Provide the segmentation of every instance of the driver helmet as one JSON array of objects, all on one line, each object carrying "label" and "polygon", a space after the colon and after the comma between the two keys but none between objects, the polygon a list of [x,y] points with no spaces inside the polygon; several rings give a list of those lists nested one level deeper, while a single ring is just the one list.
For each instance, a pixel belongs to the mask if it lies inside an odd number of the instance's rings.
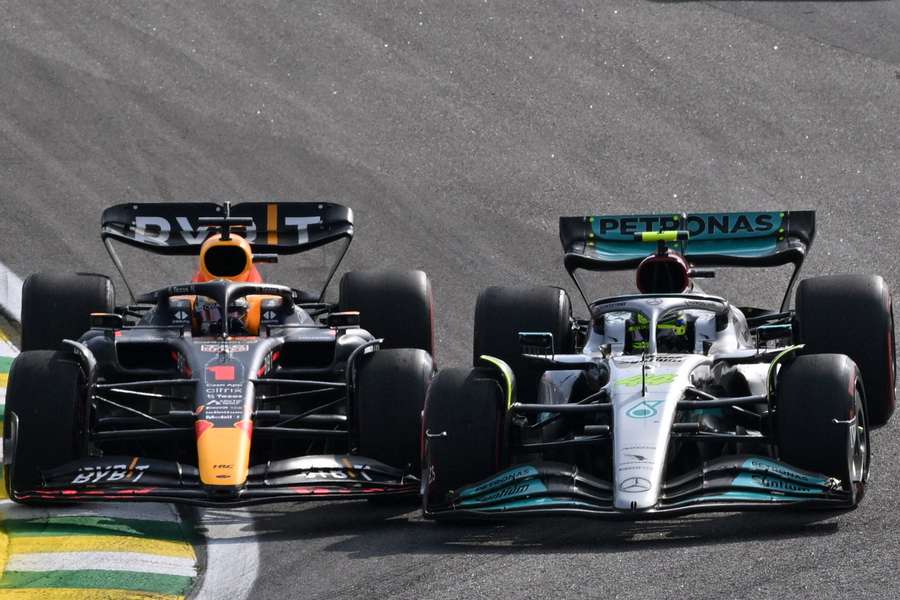
[{"label": "driver helmet", "polygon": [[[657,350],[661,353],[684,353],[693,351],[693,342],[690,338],[688,330],[688,323],[685,313],[681,311],[671,315],[658,322],[656,334]],[[633,317],[628,321],[626,331],[626,352],[635,353],[645,352],[649,349],[650,327],[650,320],[641,313],[635,313]]]},{"label": "driver helmet", "polygon": [[[220,304],[208,298],[200,297],[196,301],[195,312],[196,321],[199,325],[199,336],[214,336],[222,333],[223,316]],[[225,316],[229,322],[229,331],[233,334],[246,335],[248,331],[247,325],[248,305],[246,298],[240,298],[233,301]]]}]

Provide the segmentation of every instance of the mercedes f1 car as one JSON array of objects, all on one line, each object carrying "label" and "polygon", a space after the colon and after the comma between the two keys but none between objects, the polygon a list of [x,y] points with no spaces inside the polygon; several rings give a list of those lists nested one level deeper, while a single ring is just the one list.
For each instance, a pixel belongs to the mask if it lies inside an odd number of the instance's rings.
[{"label": "mercedes f1 car", "polygon": [[[421,412],[434,369],[431,288],[423,272],[350,272],[342,276],[338,303],[325,302],[325,290],[353,236],[352,210],[328,203],[249,203],[243,204],[183,203],[179,204],[123,204],[103,212],[101,236],[119,272],[126,278],[113,241],[165,256],[167,264],[182,255],[199,264],[192,282],[134,295],[127,306],[117,307],[111,279],[101,275],[44,273],[29,276],[23,288],[22,351],[11,367],[5,413],[4,472],[9,498],[22,503],[112,500],[147,500],[216,505],[235,505],[299,499],[379,497],[419,493]],[[256,264],[277,262],[280,256],[326,249],[337,248],[337,260],[325,266],[324,282],[318,291],[265,283]]]},{"label": "mercedes f1 car", "polygon": [[[779,507],[854,508],[864,495],[870,462],[869,429],[886,423],[895,407],[894,329],[891,294],[881,277],[854,275],[809,278],[799,283],[794,310],[788,308],[799,270],[814,238],[814,212],[755,212],[751,213],[566,217],[559,220],[566,268],[584,298],[583,271],[636,270],[638,293],[588,301],[589,319],[573,320],[568,293],[558,288],[487,288],[477,299],[474,334],[475,368],[441,370],[431,384],[424,417],[425,456],[422,474],[425,516],[436,519],[543,514],[572,514],[635,520],[702,511],[725,511]],[[781,265],[795,267],[781,305],[776,311],[745,307],[702,291],[697,281],[715,274],[709,267],[765,267]]]}]

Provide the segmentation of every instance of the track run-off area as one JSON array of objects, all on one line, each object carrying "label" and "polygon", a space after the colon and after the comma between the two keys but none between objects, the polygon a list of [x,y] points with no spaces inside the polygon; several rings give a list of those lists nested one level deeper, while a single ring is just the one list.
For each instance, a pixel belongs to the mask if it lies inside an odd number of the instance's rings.
[{"label": "track run-off area", "polygon": [[[900,6],[895,1],[761,2],[476,0],[453,2],[290,1],[157,3],[0,1],[0,261],[21,278],[44,269],[114,273],[99,240],[99,214],[108,205],[129,201],[223,201],[326,200],[351,205],[357,218],[355,236],[344,269],[421,268],[433,278],[438,367],[469,364],[475,298],[486,285],[559,285],[577,298],[564,273],[556,222],[560,215],[737,210],[817,210],[817,236],[803,274],[878,273],[900,292],[896,222],[900,207]],[[896,420],[874,433],[872,475],[863,505],[851,513],[722,514],[636,524],[554,519],[446,527],[422,520],[415,506],[372,506],[365,502],[278,504],[239,511],[107,506],[28,512],[4,503],[1,597],[32,594],[65,581],[84,583],[107,560],[96,552],[165,556],[157,574],[152,560],[127,562],[184,585],[137,591],[214,598],[483,598],[898,598],[900,439]],[[707,287],[742,305],[773,306],[784,289],[785,272],[723,270]],[[136,288],[147,290],[183,280],[189,270],[136,252],[124,258]],[[35,532],[54,539],[124,538],[136,546],[79,546],[71,560],[20,558],[48,554]],[[591,284],[599,295],[633,291],[631,273],[597,277]],[[168,544],[173,553],[153,553],[150,544]]]}]

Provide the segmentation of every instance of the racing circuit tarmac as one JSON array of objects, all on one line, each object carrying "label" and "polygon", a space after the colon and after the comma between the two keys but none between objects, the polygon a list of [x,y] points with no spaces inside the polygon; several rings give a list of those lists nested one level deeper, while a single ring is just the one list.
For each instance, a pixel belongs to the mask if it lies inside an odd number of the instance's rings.
[{"label": "racing circuit tarmac", "polygon": [[[100,212],[108,204],[126,201],[325,199],[349,204],[356,212],[356,238],[346,268],[425,268],[434,282],[439,366],[467,363],[477,290],[489,284],[567,284],[556,229],[558,215],[746,209],[818,209],[818,234],[805,273],[878,272],[900,294],[896,219],[900,213],[900,5],[895,1],[821,2],[535,1],[379,2],[127,3],[100,1],[60,3],[31,1],[0,3],[0,260],[21,276],[44,268],[112,272],[98,237]],[[452,526],[423,522],[414,507],[373,507],[366,503],[282,505],[249,509],[242,516],[219,511],[199,525],[228,533],[212,543],[258,551],[258,578],[244,587],[255,598],[672,598],[895,598],[900,596],[900,518],[896,498],[900,475],[898,418],[873,436],[874,456],[868,498],[850,514],[726,514],[632,525],[571,520]],[[744,304],[775,303],[786,280],[781,272],[746,278],[724,273],[708,287]],[[158,287],[182,271],[136,256],[135,280],[142,289]],[[613,293],[632,289],[630,274],[599,278],[596,289]]]}]

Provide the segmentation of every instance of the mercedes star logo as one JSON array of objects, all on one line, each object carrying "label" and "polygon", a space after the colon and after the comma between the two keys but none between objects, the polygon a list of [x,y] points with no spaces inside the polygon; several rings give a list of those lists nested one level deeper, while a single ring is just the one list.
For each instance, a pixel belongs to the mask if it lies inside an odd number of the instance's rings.
[{"label": "mercedes star logo", "polygon": [[645,478],[637,477],[632,477],[624,480],[620,483],[619,488],[622,491],[628,493],[640,493],[649,491],[651,487],[651,482]]}]

